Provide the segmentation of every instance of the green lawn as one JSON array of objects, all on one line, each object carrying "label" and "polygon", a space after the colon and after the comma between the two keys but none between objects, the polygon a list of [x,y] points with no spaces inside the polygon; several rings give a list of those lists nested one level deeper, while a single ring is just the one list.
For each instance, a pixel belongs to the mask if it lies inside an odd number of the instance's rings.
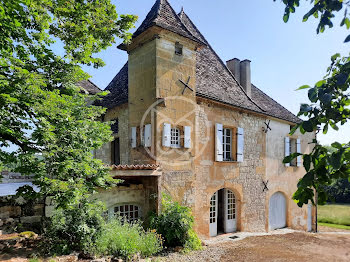
[{"label": "green lawn", "polygon": [[318,222],[322,225],[344,229],[346,229],[350,230],[350,205],[330,204],[322,206],[318,206]]},{"label": "green lawn", "polygon": [[350,230],[350,226],[340,225],[338,224],[324,223],[319,222],[318,225],[323,226],[334,228],[342,229],[346,230]]}]

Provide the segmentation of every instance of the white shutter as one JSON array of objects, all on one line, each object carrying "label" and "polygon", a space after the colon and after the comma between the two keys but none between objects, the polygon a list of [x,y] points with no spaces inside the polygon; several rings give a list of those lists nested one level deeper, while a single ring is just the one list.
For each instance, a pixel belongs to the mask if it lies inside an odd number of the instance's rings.
[{"label": "white shutter", "polygon": [[136,131],[136,127],[132,127],[131,130],[131,146],[132,148],[136,148],[137,142],[136,136],[137,138]]},{"label": "white shutter", "polygon": [[171,125],[167,123],[164,123],[163,126],[163,139],[162,143],[164,147],[170,147],[171,133]]},{"label": "white shutter", "polygon": [[[297,149],[297,153],[301,153],[301,143],[300,139],[297,139],[297,143],[296,145]],[[301,165],[301,156],[298,156],[297,159],[297,166],[300,167]]]},{"label": "white shutter", "polygon": [[239,127],[238,126],[237,133],[237,162],[243,162],[244,158],[244,129]]},{"label": "white shutter", "polygon": [[151,124],[147,124],[146,126],[145,124],[144,131],[144,146],[147,147],[151,147],[152,140],[151,139]]},{"label": "white shutter", "polygon": [[[285,137],[285,157],[289,156],[290,154],[290,139],[289,137]],[[290,166],[290,163],[285,163],[285,166],[288,166],[286,167]]]},{"label": "white shutter", "polygon": [[223,160],[223,125],[218,123],[216,123],[215,130],[215,161],[222,162]]},{"label": "white shutter", "polygon": [[184,148],[191,148],[191,127],[189,126],[184,126]]}]

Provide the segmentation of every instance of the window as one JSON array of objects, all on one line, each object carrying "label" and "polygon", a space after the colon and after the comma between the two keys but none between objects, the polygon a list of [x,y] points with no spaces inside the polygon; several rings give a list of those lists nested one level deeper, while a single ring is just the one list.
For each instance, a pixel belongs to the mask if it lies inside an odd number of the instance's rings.
[{"label": "window", "polygon": [[215,161],[219,162],[226,161],[230,161],[243,162],[244,158],[244,129],[240,127],[232,127],[224,126],[220,123],[215,123]]},{"label": "window", "polygon": [[122,205],[118,206],[115,207],[114,210],[115,215],[118,215],[122,217],[128,221],[129,222],[133,222],[139,219],[140,217],[140,211],[141,211],[139,207],[135,205],[127,204],[126,205]]},{"label": "window", "polygon": [[170,143],[171,147],[176,148],[180,148],[180,130],[177,128],[171,128],[171,136]]},{"label": "window", "polygon": [[227,128],[223,128],[223,160],[226,161],[231,161],[233,160],[232,153],[232,129]]},{"label": "window", "polygon": [[111,151],[112,153],[112,164],[116,165],[120,165],[120,147],[119,138],[115,138],[115,139],[112,143]]},{"label": "window", "polygon": [[115,123],[111,125],[111,129],[114,134],[117,134],[119,131],[119,125],[118,118],[113,120],[114,122]]},{"label": "window", "polygon": [[178,42],[176,42],[175,45],[175,54],[178,55],[182,55],[183,53],[183,45],[182,45]]}]

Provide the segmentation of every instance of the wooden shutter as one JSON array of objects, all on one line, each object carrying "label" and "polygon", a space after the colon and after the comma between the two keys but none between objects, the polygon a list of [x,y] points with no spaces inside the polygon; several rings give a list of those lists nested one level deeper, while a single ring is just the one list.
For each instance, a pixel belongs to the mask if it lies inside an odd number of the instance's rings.
[{"label": "wooden shutter", "polygon": [[191,127],[189,126],[184,126],[184,148],[191,148]]},{"label": "wooden shutter", "polygon": [[223,125],[218,123],[216,123],[215,130],[215,161],[222,162],[223,160]]},{"label": "wooden shutter", "polygon": [[[297,153],[301,153],[301,140],[299,139],[297,139],[296,142]],[[297,166],[300,167],[301,165],[301,156],[298,156],[297,159]]]},{"label": "wooden shutter", "polygon": [[237,162],[243,162],[244,158],[244,129],[239,127],[237,129]]},{"label": "wooden shutter", "polygon": [[132,148],[136,148],[137,142],[137,136],[136,127],[132,127],[131,130],[131,146]]},{"label": "wooden shutter", "polygon": [[[289,137],[285,137],[285,157],[289,156],[290,154],[290,139]],[[287,167],[290,166],[290,163],[285,163],[286,168]]]},{"label": "wooden shutter", "polygon": [[162,145],[165,147],[170,147],[171,133],[171,125],[167,123],[164,123],[163,126],[163,134]]},{"label": "wooden shutter", "polygon": [[116,165],[120,165],[120,142],[119,138],[115,138],[115,139],[112,143],[112,164]]},{"label": "wooden shutter", "polygon": [[144,131],[144,146],[147,147],[151,147],[152,140],[151,139],[151,133],[152,133],[151,131],[152,127],[151,129],[151,124],[147,124],[146,126],[145,124]]}]

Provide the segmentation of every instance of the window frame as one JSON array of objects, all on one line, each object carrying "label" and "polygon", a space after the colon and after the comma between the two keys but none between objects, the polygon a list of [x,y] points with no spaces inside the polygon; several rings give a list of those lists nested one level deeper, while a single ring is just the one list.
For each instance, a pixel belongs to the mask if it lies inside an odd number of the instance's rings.
[{"label": "window frame", "polygon": [[[181,148],[181,131],[179,127],[171,127],[170,132],[170,147],[173,148]],[[177,143],[172,143],[175,142]]]},{"label": "window frame", "polygon": [[[238,128],[233,126],[229,126],[223,125],[222,138],[222,149],[223,161],[218,161],[221,162],[237,162],[237,136]],[[226,156],[226,152],[227,154],[228,150],[226,150],[225,146],[228,145],[225,139],[226,137],[226,130],[230,130],[231,135],[230,142],[230,158],[227,158]]]},{"label": "window frame", "polygon": [[[118,212],[119,214],[118,215],[123,219],[127,220],[129,223],[133,223],[139,220],[141,220],[142,216],[141,208],[139,205],[131,203],[126,203],[122,204],[119,204],[112,207],[113,216],[115,216]],[[116,209],[119,209],[119,211],[116,211]],[[122,208],[122,212],[121,210]],[[136,215],[137,213],[137,217]]]},{"label": "window frame", "polygon": [[[233,155],[232,157],[233,152],[232,151],[233,133],[233,129],[225,127],[223,127],[223,140],[222,144],[223,148],[223,161],[233,161]],[[231,155],[230,156],[230,158],[227,158],[227,154]],[[229,131],[229,135],[227,135],[227,131]],[[229,146],[229,150],[227,150],[227,146]],[[228,142],[227,143],[227,138],[230,141]]]}]

